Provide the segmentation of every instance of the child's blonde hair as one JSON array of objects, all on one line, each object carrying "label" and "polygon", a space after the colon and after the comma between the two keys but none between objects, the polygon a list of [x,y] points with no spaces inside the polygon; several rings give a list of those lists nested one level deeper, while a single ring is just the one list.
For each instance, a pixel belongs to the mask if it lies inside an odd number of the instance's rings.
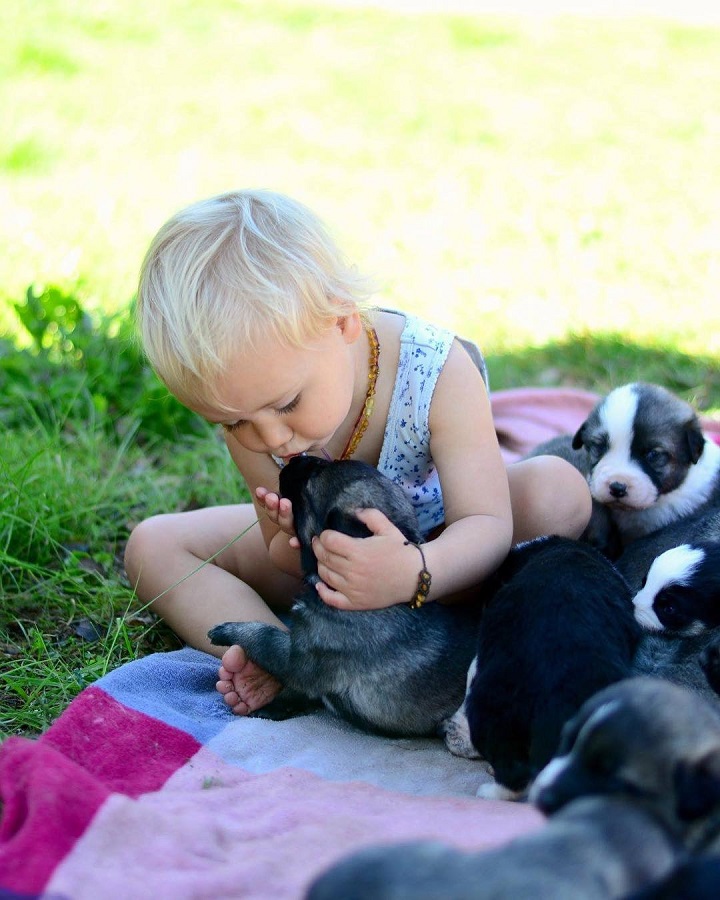
[{"label": "child's blonde hair", "polygon": [[354,312],[369,293],[369,285],[346,261],[318,218],[301,203],[271,191],[247,190],[222,194],[191,205],[177,213],[162,227],[150,245],[141,269],[137,306],[139,332],[146,353],[157,374],[183,403],[216,398],[213,392],[217,377],[226,370],[229,356],[240,348],[257,348],[264,337],[273,337],[290,346],[300,346],[320,334],[338,316]]}]

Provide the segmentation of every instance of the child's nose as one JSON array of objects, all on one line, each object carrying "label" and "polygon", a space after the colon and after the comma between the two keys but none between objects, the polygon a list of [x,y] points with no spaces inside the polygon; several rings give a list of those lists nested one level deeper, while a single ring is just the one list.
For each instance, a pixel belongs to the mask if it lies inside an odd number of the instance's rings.
[{"label": "child's nose", "polygon": [[255,424],[255,429],[256,433],[265,446],[272,451],[281,447],[291,439],[293,434],[292,430],[287,424],[280,421],[267,421]]}]

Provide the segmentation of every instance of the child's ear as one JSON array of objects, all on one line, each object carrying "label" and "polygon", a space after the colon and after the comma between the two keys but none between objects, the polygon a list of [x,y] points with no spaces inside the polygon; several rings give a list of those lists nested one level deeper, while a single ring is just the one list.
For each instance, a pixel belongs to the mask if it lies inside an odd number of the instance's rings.
[{"label": "child's ear", "polygon": [[359,312],[355,312],[347,315],[338,317],[337,322],[337,326],[340,330],[344,338],[346,343],[350,344],[356,341],[363,333],[363,324]]}]

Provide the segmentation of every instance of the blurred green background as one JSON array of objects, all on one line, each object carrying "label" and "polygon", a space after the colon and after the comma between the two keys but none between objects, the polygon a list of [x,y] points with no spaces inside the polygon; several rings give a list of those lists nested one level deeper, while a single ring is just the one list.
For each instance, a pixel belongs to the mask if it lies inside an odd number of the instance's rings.
[{"label": "blurred green background", "polygon": [[19,298],[33,280],[70,286],[93,307],[120,310],[134,294],[138,266],[152,234],[174,210],[201,197],[235,187],[258,186],[289,192],[319,211],[353,259],[381,283],[384,302],[423,313],[477,340],[486,350],[537,345],[576,332],[616,331],[638,341],[670,340],[678,349],[717,355],[720,350],[719,262],[720,226],[720,28],[657,18],[416,14],[346,4],[227,0],[100,0],[3,0],[0,36],[0,107],[4,111],[0,160],[0,287],[8,297]]}]

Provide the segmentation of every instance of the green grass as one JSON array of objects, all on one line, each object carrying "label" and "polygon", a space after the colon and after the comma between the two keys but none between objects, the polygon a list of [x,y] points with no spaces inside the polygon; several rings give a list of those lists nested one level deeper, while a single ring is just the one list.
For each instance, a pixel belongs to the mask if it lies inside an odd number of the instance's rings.
[{"label": "green grass", "polygon": [[105,431],[89,422],[50,428],[41,425],[11,430],[5,437],[0,472],[0,592],[4,600],[0,612],[0,734],[42,731],[79,690],[119,663],[151,651],[180,646],[168,630],[160,627],[134,597],[122,570],[122,554],[131,526],[149,514],[248,499],[246,492],[230,462],[222,442],[206,438],[202,446],[202,468],[198,467],[199,448],[195,442],[158,456],[153,451],[109,440]]},{"label": "green grass", "polygon": [[[717,301],[720,191],[720,29],[657,19],[422,15],[279,0],[155,1],[3,0],[0,34],[0,101],[4,125],[0,141],[0,328],[28,352],[0,342],[0,374],[15,385],[0,404],[4,446],[0,460],[0,734],[41,732],[83,686],[127,658],[177,644],[135,600],[122,572],[122,549],[132,524],[152,513],[236,500],[243,489],[220,444],[184,419],[181,434],[172,434],[173,410],[131,354],[126,331],[106,316],[126,308],[134,293],[139,262],[153,233],[172,212],[195,199],[233,187],[268,186],[297,196],[322,214],[352,258],[382,286],[381,302],[427,316],[477,341],[489,357],[492,387],[567,384],[603,391],[633,378],[662,382],[704,410],[720,410],[720,305]],[[11,309],[33,283],[60,326],[34,340]],[[72,298],[96,316],[91,326],[82,325]]]}]

